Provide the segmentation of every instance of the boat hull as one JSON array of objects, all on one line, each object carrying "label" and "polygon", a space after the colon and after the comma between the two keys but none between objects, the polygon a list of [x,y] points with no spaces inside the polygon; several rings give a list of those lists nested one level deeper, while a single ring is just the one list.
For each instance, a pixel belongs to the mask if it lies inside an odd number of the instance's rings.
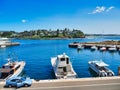
[{"label": "boat hull", "polygon": [[92,46],[91,49],[92,50],[97,50],[97,47],[96,46]]},{"label": "boat hull", "polygon": [[117,50],[116,48],[109,48],[109,51],[113,52]]},{"label": "boat hull", "polygon": [[100,48],[100,51],[106,51],[106,49],[107,48],[104,47]]},{"label": "boat hull", "polygon": [[100,73],[99,69],[97,69],[93,64],[92,65],[90,61],[89,63],[88,63],[90,68],[95,72],[96,72],[97,75],[99,75],[99,71]]},{"label": "boat hull", "polygon": [[10,75],[6,78],[4,79],[6,79],[19,76],[22,72],[26,63],[23,61],[18,62],[20,63],[20,67],[14,74]]}]

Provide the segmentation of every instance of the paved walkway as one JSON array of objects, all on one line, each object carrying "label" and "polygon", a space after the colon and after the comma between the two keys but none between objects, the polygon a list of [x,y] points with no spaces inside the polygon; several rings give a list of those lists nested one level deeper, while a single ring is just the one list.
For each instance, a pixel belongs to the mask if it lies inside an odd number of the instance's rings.
[{"label": "paved walkway", "polygon": [[[16,90],[120,90],[120,77],[101,77],[99,78],[87,78],[75,79],[71,79],[67,80],[69,79],[54,80],[46,80],[34,81],[33,79],[33,83],[31,87],[23,87]],[[0,90],[8,90],[8,88],[2,88],[4,87],[0,88]],[[15,88],[10,89],[13,90],[15,90]],[[0,85],[4,85],[5,84],[0,84]]]}]

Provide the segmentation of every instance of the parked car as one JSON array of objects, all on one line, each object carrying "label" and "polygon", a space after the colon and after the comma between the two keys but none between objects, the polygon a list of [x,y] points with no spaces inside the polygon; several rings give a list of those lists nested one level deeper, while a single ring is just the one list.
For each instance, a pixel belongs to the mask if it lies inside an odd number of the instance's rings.
[{"label": "parked car", "polygon": [[31,86],[32,82],[32,79],[23,77],[14,77],[6,80],[6,85],[4,86],[8,87],[12,87],[13,86],[17,88],[24,86],[26,87]]}]

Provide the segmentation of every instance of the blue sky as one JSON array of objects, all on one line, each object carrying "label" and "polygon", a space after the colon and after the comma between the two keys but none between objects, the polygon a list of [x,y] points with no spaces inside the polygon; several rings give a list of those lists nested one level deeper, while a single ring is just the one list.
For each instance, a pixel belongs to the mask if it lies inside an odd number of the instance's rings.
[{"label": "blue sky", "polygon": [[54,29],[54,30],[58,28],[61,29],[68,28],[73,29],[73,28],[82,30],[85,33],[96,33],[102,34],[100,33],[109,34],[120,34],[120,0],[0,0],[0,30],[3,31],[12,30],[20,32],[20,31],[36,29]]}]

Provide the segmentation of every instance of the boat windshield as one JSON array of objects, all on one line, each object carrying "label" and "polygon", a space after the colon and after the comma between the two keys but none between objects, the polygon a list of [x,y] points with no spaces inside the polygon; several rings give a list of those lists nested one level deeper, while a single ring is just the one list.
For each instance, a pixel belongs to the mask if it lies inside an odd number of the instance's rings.
[{"label": "boat windshield", "polygon": [[94,62],[97,63],[95,64],[101,67],[108,66],[109,66],[109,65],[101,61]]},{"label": "boat windshield", "polygon": [[22,77],[21,80],[24,81],[26,80],[25,77]]},{"label": "boat windshield", "polygon": [[65,61],[65,58],[61,58],[61,61]]}]

